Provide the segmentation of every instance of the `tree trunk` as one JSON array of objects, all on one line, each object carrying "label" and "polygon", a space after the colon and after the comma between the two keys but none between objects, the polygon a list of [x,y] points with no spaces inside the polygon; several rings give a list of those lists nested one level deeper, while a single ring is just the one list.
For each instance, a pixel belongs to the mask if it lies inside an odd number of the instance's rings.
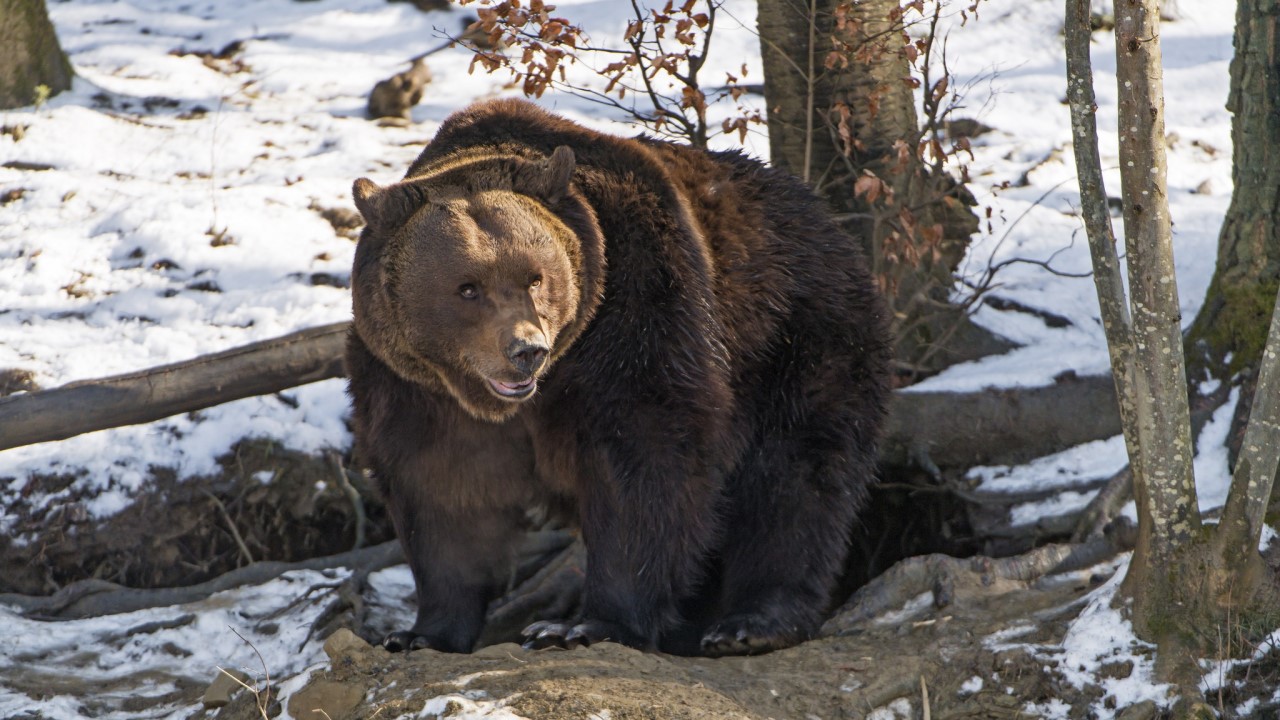
[{"label": "tree trunk", "polygon": [[1175,610],[1168,601],[1180,595],[1175,588],[1186,580],[1178,561],[1200,537],[1200,520],[1192,467],[1194,449],[1190,435],[1190,419],[1167,197],[1163,96],[1158,1],[1145,0],[1116,14],[1116,30],[1119,136],[1124,225],[1131,295],[1134,396],[1136,403],[1134,435],[1143,451],[1133,479],[1138,507],[1140,540],[1125,579],[1124,591],[1133,599],[1134,625],[1142,635],[1164,643],[1169,629],[1161,624]]},{"label": "tree trunk", "polygon": [[1209,652],[1230,653],[1221,636],[1238,652],[1249,644],[1233,642],[1259,619],[1273,618],[1278,599],[1273,577],[1257,551],[1262,519],[1280,455],[1280,406],[1274,400],[1280,367],[1280,313],[1274,317],[1259,378],[1259,401],[1246,435],[1247,451],[1237,468],[1219,526],[1208,530],[1201,526],[1192,467],[1191,426],[1167,198],[1158,0],[1132,0],[1116,17],[1118,109],[1122,190],[1131,297],[1128,317],[1117,303],[1123,296],[1098,163],[1089,52],[1088,0],[1067,0],[1066,43],[1073,131],[1086,225],[1094,258],[1095,277],[1122,407],[1125,436],[1133,462],[1133,487],[1139,515],[1139,539],[1123,585],[1138,635],[1159,644],[1157,669],[1163,680],[1178,685],[1185,701],[1177,716],[1197,716],[1206,706],[1197,703],[1199,671],[1193,660]]},{"label": "tree trunk", "polygon": [[1230,461],[1234,467],[1252,404],[1256,368],[1265,339],[1273,301],[1280,289],[1280,42],[1280,5],[1262,0],[1238,0],[1235,36],[1235,54],[1231,67],[1231,87],[1227,107],[1233,114],[1233,197],[1220,233],[1216,270],[1202,308],[1188,332],[1186,342],[1190,379],[1197,380],[1211,376],[1228,382],[1240,374],[1244,379],[1229,439]]},{"label": "tree trunk", "polygon": [[[898,0],[760,0],[758,8],[772,163],[808,180],[844,220],[845,229],[860,240],[892,307],[899,363],[908,376],[932,372],[951,363],[1007,350],[1011,345],[970,323],[964,311],[948,301],[954,273],[977,226],[969,193],[936,163],[925,162],[926,134],[920,129]],[[942,119],[935,103],[927,123],[931,129]]]},{"label": "tree trunk", "polygon": [[39,104],[48,97],[70,88],[73,72],[70,64],[60,47],[43,0],[0,0],[0,102],[0,110]]},{"label": "tree trunk", "polygon": [[1205,370],[1224,380],[1246,368],[1255,368],[1266,337],[1271,308],[1280,283],[1280,41],[1280,6],[1271,0],[1238,0],[1235,36],[1235,54],[1231,67],[1231,86],[1227,106],[1233,114],[1232,135],[1234,152],[1232,200],[1220,233],[1217,265],[1206,302],[1189,331],[1187,342],[1193,370]]}]

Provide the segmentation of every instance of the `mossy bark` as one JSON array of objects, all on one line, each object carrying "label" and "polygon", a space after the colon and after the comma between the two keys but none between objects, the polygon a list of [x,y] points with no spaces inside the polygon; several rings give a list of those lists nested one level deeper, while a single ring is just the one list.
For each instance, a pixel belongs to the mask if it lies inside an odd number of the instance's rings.
[{"label": "mossy bark", "polygon": [[1256,365],[1266,338],[1271,309],[1280,283],[1280,41],[1280,4],[1274,0],[1240,0],[1237,6],[1234,58],[1231,67],[1231,86],[1227,106],[1233,114],[1232,133],[1234,152],[1232,200],[1220,233],[1217,266],[1204,305],[1186,336],[1191,377],[1199,379],[1208,374],[1225,380]]},{"label": "mossy bark", "polygon": [[43,0],[0,0],[0,110],[34,105],[46,98],[70,88],[73,72],[70,64],[60,46]]}]

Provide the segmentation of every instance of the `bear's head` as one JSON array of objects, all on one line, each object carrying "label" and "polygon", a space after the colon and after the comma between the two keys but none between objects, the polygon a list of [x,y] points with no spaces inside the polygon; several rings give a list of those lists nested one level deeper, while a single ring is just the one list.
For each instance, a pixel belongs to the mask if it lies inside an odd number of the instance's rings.
[{"label": "bear's head", "polygon": [[473,158],[430,175],[383,188],[364,178],[354,184],[355,202],[366,221],[351,276],[355,328],[370,350],[403,378],[449,392],[470,415],[492,421],[507,419],[536,392],[538,383],[570,338],[564,331],[578,319],[582,295],[581,241],[575,232],[552,210],[570,190],[575,161],[572,151],[561,146],[546,160],[534,161],[511,157]]}]

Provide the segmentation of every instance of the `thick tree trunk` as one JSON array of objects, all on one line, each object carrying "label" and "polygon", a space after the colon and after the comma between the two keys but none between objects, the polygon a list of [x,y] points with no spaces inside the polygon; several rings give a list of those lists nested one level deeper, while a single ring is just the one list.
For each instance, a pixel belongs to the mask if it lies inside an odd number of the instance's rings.
[{"label": "thick tree trunk", "polygon": [[[921,137],[909,65],[905,54],[898,0],[760,0],[758,12],[772,163],[806,179],[846,221],[844,226],[860,240],[893,308],[899,359],[906,369],[928,372],[951,363],[1006,350],[1011,346],[969,322],[962,312],[948,302],[954,271],[978,225],[966,189],[944,173],[925,165],[917,153]],[[867,171],[884,182],[884,189],[869,194],[854,187]]]},{"label": "thick tree trunk", "polygon": [[[910,86],[905,83],[911,72],[904,56],[895,51],[902,22],[890,22],[890,13],[898,8],[898,0],[870,0],[848,4],[848,30],[837,30],[835,20],[839,0],[760,0],[758,13],[766,86],[771,157],[774,164],[804,178],[844,212],[854,209],[850,174],[863,165],[883,160],[893,154],[895,140],[915,141],[919,135],[915,102]],[[874,42],[878,47],[867,50],[864,62],[851,62],[843,68],[824,69],[825,58],[833,49],[834,38],[861,49]],[[847,128],[859,144],[850,155],[842,151],[839,134],[841,120],[837,108],[843,104],[848,112]]]},{"label": "thick tree trunk", "polygon": [[1233,114],[1232,136],[1234,152],[1232,201],[1220,233],[1217,266],[1205,304],[1188,333],[1188,353],[1193,371],[1206,370],[1223,380],[1246,368],[1255,368],[1265,340],[1271,309],[1280,284],[1280,39],[1280,5],[1270,0],[1238,0],[1235,36],[1235,54],[1231,67],[1231,88],[1227,106]]},{"label": "thick tree trunk", "polygon": [[[28,106],[70,88],[73,71],[59,44],[43,0],[0,0],[0,110]],[[46,93],[37,89],[41,86],[47,88]]]}]

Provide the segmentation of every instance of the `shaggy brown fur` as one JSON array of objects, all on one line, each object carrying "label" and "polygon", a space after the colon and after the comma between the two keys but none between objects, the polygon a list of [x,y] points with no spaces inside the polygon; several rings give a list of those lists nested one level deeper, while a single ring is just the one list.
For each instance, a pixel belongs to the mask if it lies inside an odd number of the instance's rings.
[{"label": "shaggy brown fur", "polygon": [[485,607],[505,578],[510,549],[527,509],[567,499],[576,503],[589,553],[582,616],[538,623],[525,631],[529,646],[571,646],[609,639],[642,648],[718,654],[761,652],[799,642],[816,631],[847,552],[848,535],[873,479],[877,437],[888,395],[889,354],[884,310],[853,241],[841,234],[801,182],[736,153],[709,153],[657,141],[614,137],[588,130],[519,100],[481,103],[449,118],[401,182],[385,189],[358,179],[354,197],[368,224],[358,246],[352,280],[355,321],[348,354],[359,453],[378,477],[416,579],[420,612],[414,628],[387,636],[387,647],[470,651],[480,631]]}]

